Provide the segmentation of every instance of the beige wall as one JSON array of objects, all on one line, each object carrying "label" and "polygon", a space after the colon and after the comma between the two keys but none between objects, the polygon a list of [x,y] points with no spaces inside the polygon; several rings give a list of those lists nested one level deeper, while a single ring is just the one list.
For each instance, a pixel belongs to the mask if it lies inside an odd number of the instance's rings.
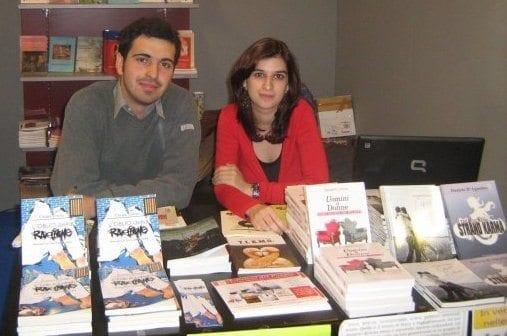
[{"label": "beige wall", "polygon": [[388,1],[366,0],[339,0],[338,5],[338,36],[336,66],[336,92],[353,93],[354,105],[359,132],[363,133],[419,135],[479,136],[487,139],[479,179],[495,179],[501,192],[504,208],[507,201],[507,176],[506,172],[507,154],[505,147],[507,143],[507,31],[507,1],[481,0],[392,0]]}]

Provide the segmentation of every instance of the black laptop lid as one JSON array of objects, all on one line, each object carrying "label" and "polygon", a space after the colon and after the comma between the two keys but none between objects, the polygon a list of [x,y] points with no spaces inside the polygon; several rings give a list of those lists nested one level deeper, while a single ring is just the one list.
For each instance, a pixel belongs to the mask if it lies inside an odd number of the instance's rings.
[{"label": "black laptop lid", "polygon": [[460,137],[432,137],[410,136],[388,136],[358,135],[354,165],[354,181],[364,181],[367,189],[373,189],[383,185],[430,184],[439,184],[476,181],[478,176],[484,144],[484,138]]}]

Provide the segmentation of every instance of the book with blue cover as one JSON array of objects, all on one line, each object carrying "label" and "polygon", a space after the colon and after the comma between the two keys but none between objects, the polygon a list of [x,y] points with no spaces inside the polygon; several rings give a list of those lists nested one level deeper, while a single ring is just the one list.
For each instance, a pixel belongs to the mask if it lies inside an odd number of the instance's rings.
[{"label": "book with blue cover", "polygon": [[73,323],[73,332],[91,332],[91,312],[90,275],[87,246],[87,235],[83,213],[83,197],[78,195],[27,199],[21,199],[21,217],[22,265],[18,317],[18,333],[31,333],[35,329],[43,327],[48,328],[64,323]]},{"label": "book with blue cover", "polygon": [[494,181],[479,181],[475,182],[450,184],[441,185],[440,187],[456,248],[459,259],[464,259],[503,253],[507,253],[507,244],[506,221],[495,183]]},{"label": "book with blue cover", "polygon": [[49,46],[48,69],[49,72],[74,72],[74,66],[76,55],[76,37],[60,36],[50,36],[49,41]]},{"label": "book with blue cover", "polygon": [[88,266],[87,238],[83,213],[83,196],[74,195],[56,197],[25,199],[21,199],[21,237],[23,246],[22,251],[22,268],[29,267],[47,273],[52,273],[62,270]]},{"label": "book with blue cover", "polygon": [[99,276],[106,315],[125,315],[173,310],[177,310],[177,304],[174,298],[174,294],[163,265],[155,194],[123,197],[101,198],[96,200],[97,219],[98,223],[97,251],[99,267]]}]

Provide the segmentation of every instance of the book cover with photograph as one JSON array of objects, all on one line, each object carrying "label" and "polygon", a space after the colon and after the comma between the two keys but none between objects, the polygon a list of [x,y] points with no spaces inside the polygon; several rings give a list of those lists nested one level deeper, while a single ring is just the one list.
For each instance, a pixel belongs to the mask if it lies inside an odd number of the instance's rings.
[{"label": "book cover with photograph", "polygon": [[226,243],[226,241],[221,232],[218,224],[213,217],[208,217],[187,226],[170,230],[165,230],[161,232],[162,243],[164,247],[169,260],[174,259],[190,257],[204,252]]},{"label": "book cover with photograph", "polygon": [[102,43],[103,45],[102,37],[90,36],[78,36],[77,39],[76,55],[75,66],[75,72],[94,73],[98,73],[102,72]]},{"label": "book cover with photograph", "polygon": [[465,259],[488,255],[496,254],[507,253],[507,243],[506,222],[496,185],[494,181],[479,181],[477,182],[446,184],[440,186],[452,233],[456,247],[456,251],[459,259]]},{"label": "book cover with photograph", "polygon": [[495,287],[487,283],[475,274],[460,261],[455,259],[416,263],[409,263],[403,264],[404,268],[413,275],[416,280],[416,289],[431,300],[438,307],[446,308],[459,307],[464,307],[481,304],[503,303],[506,299]]},{"label": "book cover with photograph", "polygon": [[499,292],[505,296],[507,296],[507,253],[502,254],[493,255],[462,260],[462,263],[486,283],[496,288]]},{"label": "book cover with photograph", "polygon": [[232,237],[228,242],[228,248],[232,263],[238,274],[268,273],[275,272],[292,272],[299,271],[301,267],[291,250],[286,244],[282,237],[250,238]]},{"label": "book cover with photograph", "polygon": [[20,64],[21,72],[47,72],[48,48],[48,40],[47,36],[43,35],[20,35]]},{"label": "book cover with photograph", "polygon": [[303,272],[296,272],[294,273],[275,273],[256,275],[213,281],[212,284],[233,315],[238,318],[268,316],[273,315],[279,315],[317,311],[330,310],[331,308],[325,296],[312,282]]},{"label": "book cover with photograph", "polygon": [[305,186],[305,196],[308,209],[308,215],[312,249],[314,257],[319,254],[319,247],[325,245],[340,245],[361,242],[371,242],[371,237],[365,189],[363,182],[351,182],[349,183],[333,183],[310,185]]},{"label": "book cover with photograph", "polygon": [[385,218],[389,227],[392,237],[391,250],[399,262],[405,263],[451,259],[455,256],[455,250],[453,240],[445,217],[445,213],[439,187],[434,185],[402,185],[398,186],[379,186]]},{"label": "book cover with photograph", "polygon": [[76,38],[67,36],[50,36],[49,41],[48,72],[74,72],[74,68],[76,53]]}]

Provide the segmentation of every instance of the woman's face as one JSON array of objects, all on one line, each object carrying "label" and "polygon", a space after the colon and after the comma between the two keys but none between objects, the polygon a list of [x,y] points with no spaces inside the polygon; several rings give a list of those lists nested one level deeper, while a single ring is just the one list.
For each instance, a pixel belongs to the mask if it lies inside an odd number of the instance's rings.
[{"label": "woman's face", "polygon": [[286,63],[281,57],[277,56],[260,60],[257,64],[254,70],[249,77],[245,80],[244,85],[252,102],[252,109],[255,114],[274,114],[284,95],[288,89],[288,76]]}]

